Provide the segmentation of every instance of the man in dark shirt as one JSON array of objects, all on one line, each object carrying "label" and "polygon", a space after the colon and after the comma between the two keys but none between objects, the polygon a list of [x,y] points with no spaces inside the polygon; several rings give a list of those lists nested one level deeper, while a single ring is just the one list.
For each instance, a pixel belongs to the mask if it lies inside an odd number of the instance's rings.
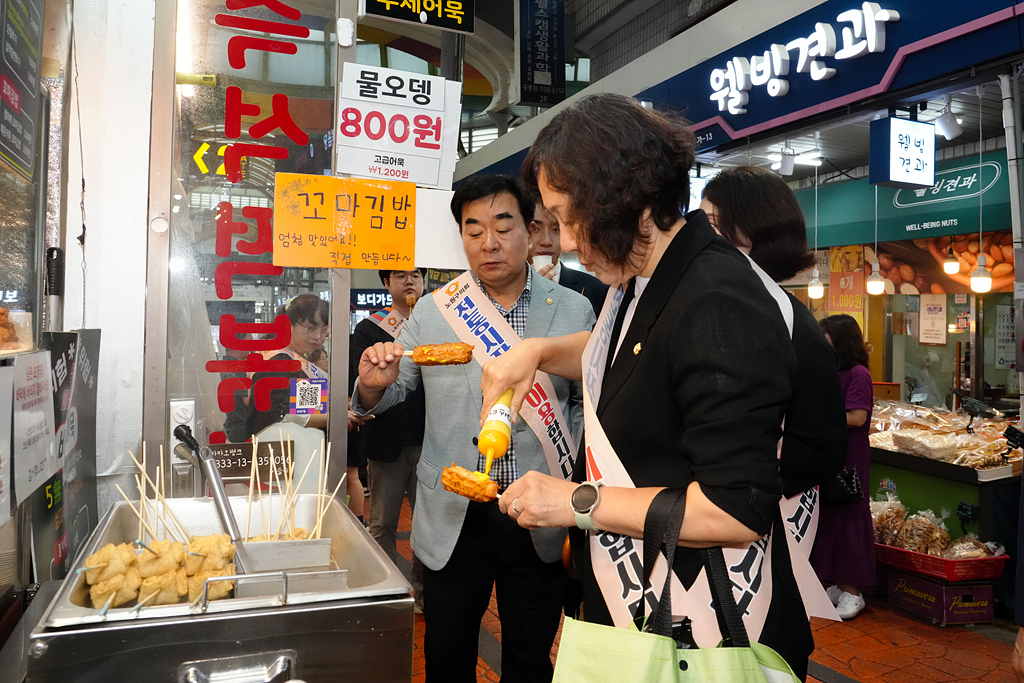
[{"label": "man in dark shirt", "polygon": [[[415,508],[416,492],[416,470],[422,447],[424,424],[424,391],[421,386],[400,404],[364,424],[360,430],[359,448],[362,456],[369,460],[370,474],[370,534],[397,565],[396,534],[404,495],[408,495],[411,507]],[[352,336],[350,348],[350,377],[353,383],[358,375],[358,363],[365,349],[378,342],[392,342],[398,339],[405,322],[411,314],[410,300],[413,304],[423,295],[425,276],[424,270],[396,271],[381,270],[378,275],[392,297],[392,306],[376,312],[358,324]],[[422,609],[422,563],[413,556],[412,581],[416,594],[417,609]]]},{"label": "man in dark shirt", "polygon": [[535,256],[550,256],[552,263],[539,268],[537,273],[562,286],[566,287],[581,294],[589,300],[593,308],[595,316],[599,316],[609,287],[587,272],[575,270],[560,263],[561,248],[558,221],[546,211],[538,198],[534,218],[529,227],[530,235],[530,244],[529,257],[532,264]]}]

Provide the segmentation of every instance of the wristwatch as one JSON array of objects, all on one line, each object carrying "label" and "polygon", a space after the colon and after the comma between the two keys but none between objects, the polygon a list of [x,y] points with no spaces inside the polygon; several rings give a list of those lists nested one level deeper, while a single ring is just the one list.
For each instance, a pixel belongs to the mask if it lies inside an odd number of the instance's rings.
[{"label": "wristwatch", "polygon": [[603,482],[594,482],[588,481],[580,484],[572,493],[570,497],[570,504],[573,510],[576,526],[582,529],[595,530],[592,514],[600,499],[600,488],[604,486]]}]

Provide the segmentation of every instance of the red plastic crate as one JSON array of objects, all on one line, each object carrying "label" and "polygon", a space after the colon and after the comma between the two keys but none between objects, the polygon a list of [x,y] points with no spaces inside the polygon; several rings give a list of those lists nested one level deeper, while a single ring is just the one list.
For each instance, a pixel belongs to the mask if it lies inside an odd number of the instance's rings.
[{"label": "red plastic crate", "polygon": [[1008,559],[1008,555],[995,557],[951,560],[876,543],[876,560],[891,567],[914,573],[934,577],[948,582],[973,581],[996,578],[1002,575],[1005,563]]}]

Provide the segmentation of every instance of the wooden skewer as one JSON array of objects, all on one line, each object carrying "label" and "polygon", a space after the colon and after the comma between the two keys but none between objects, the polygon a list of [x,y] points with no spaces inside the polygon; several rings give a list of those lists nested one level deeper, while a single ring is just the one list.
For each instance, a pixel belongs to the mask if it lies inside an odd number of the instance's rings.
[{"label": "wooden skewer", "polygon": [[[301,487],[302,481],[302,476],[300,480],[298,487],[292,487],[295,464],[293,449],[293,442],[289,442],[288,451],[289,449],[289,457],[291,464],[291,474],[289,480],[289,487],[291,494],[291,500],[289,524],[289,529],[293,535],[295,528],[294,509],[294,498],[297,492],[296,488]],[[305,472],[312,461],[312,456],[307,465]]]},{"label": "wooden skewer", "polygon": [[[141,470],[144,475],[148,478],[146,467],[146,444],[143,440],[142,449],[142,463]],[[145,491],[140,480],[138,488],[139,488],[140,508],[145,496]],[[145,517],[144,514],[140,517],[140,524],[138,536],[143,537],[143,527],[145,524]]]},{"label": "wooden skewer", "polygon": [[[276,463],[273,454],[272,447],[270,447],[271,455],[271,472],[272,486],[280,493],[280,482],[279,475],[277,471]],[[271,525],[273,520],[273,508],[274,496],[272,490],[269,496],[269,509],[268,516],[270,517]],[[281,514],[283,514],[283,505],[282,507]],[[268,537],[268,540],[275,540],[273,539]]]},{"label": "wooden skewer", "polygon": [[[315,457],[311,457],[299,480],[298,488],[300,488]],[[293,514],[294,513],[295,493],[293,493],[289,500],[289,512]],[[282,515],[282,518],[275,533],[274,538],[277,539],[286,515]],[[294,535],[294,526],[291,531]]]},{"label": "wooden skewer", "polygon": [[140,539],[136,539],[134,542],[135,545],[143,548],[148,551],[159,558],[162,554],[154,550],[146,544]]},{"label": "wooden skewer", "polygon": [[160,591],[155,591],[131,608],[130,612],[137,612],[141,611],[142,607],[151,600],[155,597],[159,595]]},{"label": "wooden skewer", "polygon": [[[317,518],[319,517],[320,505],[320,495],[322,494],[323,482],[323,475],[324,473],[323,468],[325,456],[325,441],[322,437],[319,455],[320,453],[320,459],[317,470],[318,477],[317,488],[317,501],[316,508]],[[310,536],[312,539],[312,532]]]},{"label": "wooden skewer", "polygon": [[[167,509],[175,523],[188,540],[190,542],[192,541],[193,537],[177,517],[172,508]],[[133,461],[141,470],[143,475],[149,483],[155,490],[155,485],[145,472],[144,465],[140,463],[130,451],[128,452]],[[164,498],[164,503],[166,502]]]},{"label": "wooden skewer", "polygon": [[323,513],[317,523],[317,537],[318,539],[321,530],[322,522],[330,505],[333,501],[338,491],[345,482],[347,477],[347,472],[342,475],[342,476],[338,484],[324,507]]},{"label": "wooden skewer", "polygon": [[90,566],[86,566],[79,569],[75,572],[80,574],[96,569],[100,569],[108,566],[108,563],[101,563],[96,565]]},{"label": "wooden skewer", "polygon": [[266,524],[262,502],[262,484],[258,467],[258,465],[255,472],[256,480],[257,496],[260,513],[262,532],[263,536],[266,537]]},{"label": "wooden skewer", "polygon": [[[156,514],[156,504],[151,502],[147,497],[140,500],[140,504],[145,508],[143,512],[145,513],[150,511],[151,504],[153,508],[153,514],[154,524],[158,516]],[[140,477],[135,475],[137,486],[141,486]],[[159,497],[159,491],[154,483],[153,487]],[[173,533],[175,540],[181,541],[181,538],[174,534]],[[165,527],[165,536],[164,540],[166,540],[166,524]],[[154,535],[153,540],[158,540]]]},{"label": "wooden skewer", "polygon": [[207,557],[207,554],[192,551],[188,551],[187,554],[189,555],[203,557],[203,558]]},{"label": "wooden skewer", "polygon": [[317,527],[317,538],[319,539],[320,520],[324,512],[323,498],[326,498],[326,487],[328,486],[328,482],[330,462],[331,443],[328,441],[327,445],[326,458],[324,477],[322,490],[319,492],[318,502]]},{"label": "wooden skewer", "polygon": [[159,494],[161,505],[161,522],[163,526],[164,538],[166,541],[168,529],[166,519],[166,511],[165,486],[164,463],[164,450],[162,442],[159,448],[159,455],[160,459],[159,466],[159,484],[160,482]]},{"label": "wooden skewer", "polygon": [[134,514],[138,517],[145,530],[148,531],[155,539],[155,535],[149,527],[142,518],[141,514],[134,506],[122,490],[119,485],[115,484],[115,487],[129,505]]},{"label": "wooden skewer", "polygon": [[253,447],[252,451],[249,484],[247,511],[245,529],[243,536],[244,542],[248,542],[250,524],[253,493],[253,488],[255,480],[255,474],[257,462],[256,443],[255,437],[253,437]]},{"label": "wooden skewer", "polygon": [[101,618],[105,618],[106,614],[110,607],[115,596],[118,591],[114,591],[110,595],[105,604],[101,610],[100,615]]}]

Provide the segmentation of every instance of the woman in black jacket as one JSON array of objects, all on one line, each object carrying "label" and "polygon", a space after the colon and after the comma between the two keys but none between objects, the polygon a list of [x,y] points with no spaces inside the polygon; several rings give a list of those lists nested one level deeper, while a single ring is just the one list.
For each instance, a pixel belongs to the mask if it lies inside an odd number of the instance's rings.
[{"label": "woman in black jacket", "polygon": [[[841,469],[846,457],[846,418],[835,353],[808,308],[787,292],[794,313],[793,342],[798,364],[793,396],[787,406],[780,462],[785,498],[795,496],[823,483]],[[745,253],[776,282],[788,280],[813,265],[814,255],[808,248],[805,220],[796,196],[781,177],[765,168],[742,166],[724,170],[709,181],[703,190],[700,208],[705,211],[713,228],[741,251]]]},{"label": "woman in black jacket", "polygon": [[[601,532],[573,533],[574,559],[583,566],[585,620],[625,626],[642,597],[631,568],[620,565],[642,536],[646,511],[657,492],[666,487],[686,490],[686,508],[674,570],[684,588],[691,589],[702,566],[697,548],[713,546],[750,547],[750,563],[742,572],[741,610],[761,611],[763,629],[747,623],[751,636],[779,652],[802,678],[814,643],[790,563],[784,535],[776,532],[775,543],[752,545],[781,524],[778,447],[785,410],[792,396],[797,364],[790,337],[793,322],[744,255],[715,233],[703,211],[682,212],[689,196],[689,169],[694,159],[695,137],[680,119],[645,109],[629,97],[607,94],[587,98],[560,112],[538,136],[523,166],[524,181],[540,190],[545,207],[559,219],[563,251],[577,251],[582,264],[613,288],[595,330],[565,337],[525,340],[483,369],[484,405],[491,406],[506,387],[514,387],[513,412],[516,416],[532,384],[535,368],[584,382],[586,389],[586,455],[576,461],[577,484],[531,472],[513,483],[500,498],[499,507],[525,527],[577,527]],[[767,599],[766,546],[771,548],[772,598]]]}]

